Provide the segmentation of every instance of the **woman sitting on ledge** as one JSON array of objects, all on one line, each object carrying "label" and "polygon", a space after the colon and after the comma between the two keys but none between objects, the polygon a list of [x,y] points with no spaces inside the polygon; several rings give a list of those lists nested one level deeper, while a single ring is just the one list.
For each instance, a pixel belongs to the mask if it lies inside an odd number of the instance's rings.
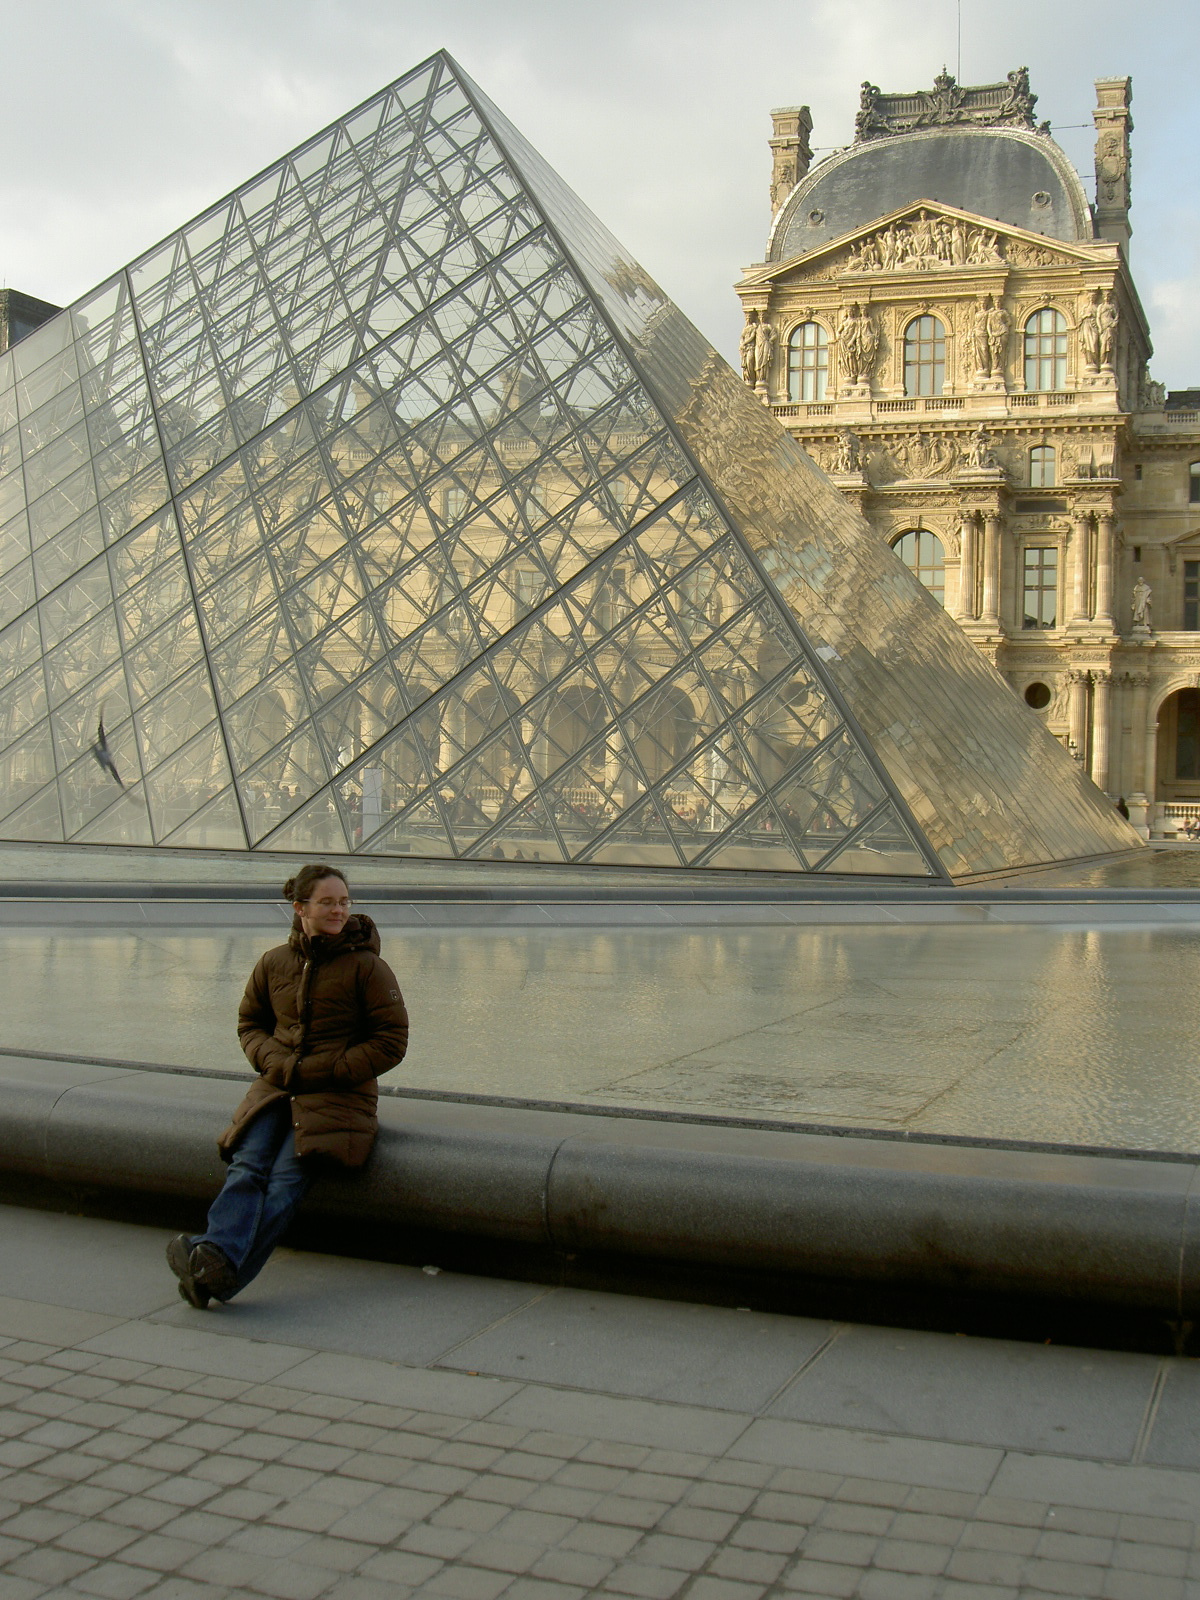
[{"label": "woman sitting on ledge", "polygon": [[227,1302],[259,1273],[323,1164],[361,1167],[370,1153],[377,1130],[377,1077],[404,1058],[409,1022],[396,978],[379,954],[380,938],[370,918],[352,914],[348,885],[338,868],[307,865],[283,887],[295,913],[288,943],[268,951],[254,967],[239,1009],[238,1032],[243,1051],[259,1074],[217,1144],[229,1170],[200,1236],[178,1235],[166,1249],[183,1298],[200,1310],[213,1298]]}]

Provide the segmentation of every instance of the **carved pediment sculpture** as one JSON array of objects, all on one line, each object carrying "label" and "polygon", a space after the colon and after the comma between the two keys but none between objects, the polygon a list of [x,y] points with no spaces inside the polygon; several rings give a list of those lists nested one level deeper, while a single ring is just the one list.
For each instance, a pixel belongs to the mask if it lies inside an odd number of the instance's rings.
[{"label": "carved pediment sculpture", "polygon": [[852,272],[881,272],[943,269],[954,266],[998,265],[1004,263],[1004,243],[996,230],[970,225],[960,217],[932,215],[923,207],[913,218],[894,222],[863,238],[851,247],[843,269]]}]

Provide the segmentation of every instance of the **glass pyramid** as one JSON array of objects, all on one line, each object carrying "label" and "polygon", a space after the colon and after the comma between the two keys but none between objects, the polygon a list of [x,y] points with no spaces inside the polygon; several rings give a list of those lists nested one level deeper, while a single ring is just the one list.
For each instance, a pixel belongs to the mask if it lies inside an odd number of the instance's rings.
[{"label": "glass pyramid", "polygon": [[440,54],[280,161],[0,358],[0,836],[5,839],[936,876],[1128,847],[1123,825],[926,596],[676,310],[453,63]]}]

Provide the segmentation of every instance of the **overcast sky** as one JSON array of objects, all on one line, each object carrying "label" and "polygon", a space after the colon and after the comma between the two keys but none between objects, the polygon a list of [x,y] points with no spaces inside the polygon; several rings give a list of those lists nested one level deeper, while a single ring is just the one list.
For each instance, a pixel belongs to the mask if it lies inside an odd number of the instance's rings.
[{"label": "overcast sky", "polygon": [[732,356],[741,315],[730,286],[744,264],[763,258],[767,219],[769,108],[804,103],[813,109],[815,146],[837,147],[851,140],[860,82],[867,77],[889,92],[928,87],[943,63],[965,83],[995,82],[1014,66],[1029,65],[1039,120],[1047,118],[1092,193],[1093,79],[1129,73],[1134,79],[1133,263],[1157,351],[1151,372],[1170,386],[1200,385],[1200,143],[1194,106],[1200,15],[1196,0],[961,0],[961,73],[959,69],[959,0],[496,0],[39,0],[8,0],[3,9],[7,72],[0,110],[4,150],[0,280],[58,303],[68,303],[214,200],[439,47],[447,47],[709,337]]}]

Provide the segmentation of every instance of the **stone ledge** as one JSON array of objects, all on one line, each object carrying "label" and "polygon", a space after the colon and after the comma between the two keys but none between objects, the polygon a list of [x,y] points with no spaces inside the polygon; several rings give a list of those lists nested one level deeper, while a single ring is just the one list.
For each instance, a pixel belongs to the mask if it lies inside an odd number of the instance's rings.
[{"label": "stone ledge", "polygon": [[[1048,1303],[1118,1307],[1175,1319],[1193,1319],[1200,1305],[1200,1227],[1194,1198],[1200,1161],[894,1140],[741,1127],[395,1096],[380,1100],[381,1136],[368,1168],[320,1182],[305,1205],[306,1217],[339,1225],[351,1218],[380,1233],[456,1236],[530,1248],[565,1259],[587,1256],[894,1289],[1039,1298]],[[207,1203],[223,1177],[214,1141],[241,1092],[241,1081],[14,1057],[0,1060],[0,1178],[10,1196],[55,1194],[86,1206],[89,1190]]]}]

